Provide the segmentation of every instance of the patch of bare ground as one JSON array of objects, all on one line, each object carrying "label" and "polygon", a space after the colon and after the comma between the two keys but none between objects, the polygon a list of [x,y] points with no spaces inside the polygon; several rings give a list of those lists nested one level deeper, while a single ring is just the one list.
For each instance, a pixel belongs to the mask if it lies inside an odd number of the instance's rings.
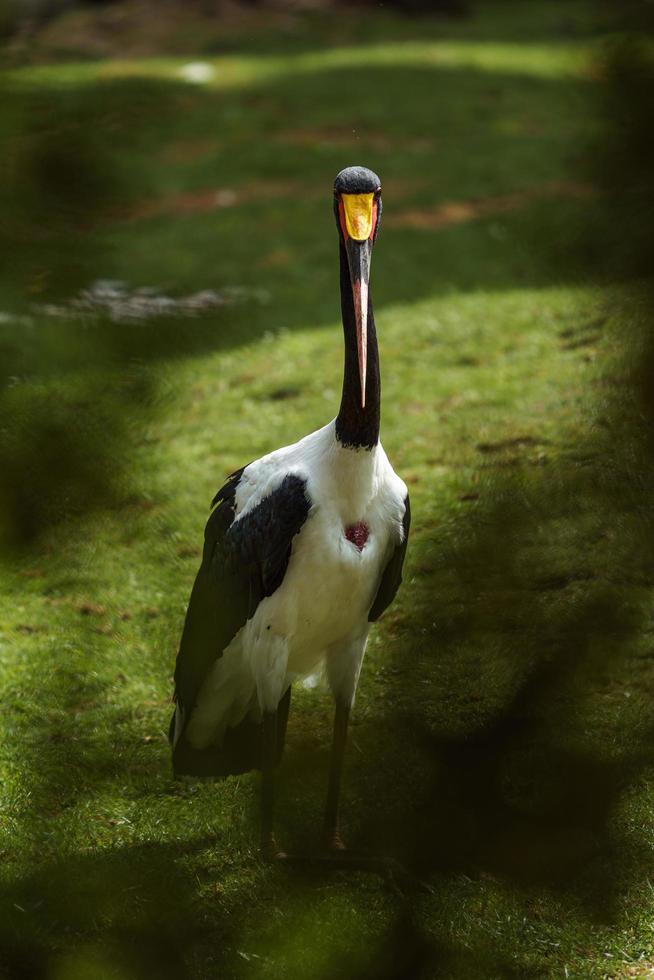
[{"label": "patch of bare ground", "polygon": [[[120,220],[135,221],[161,216],[179,216],[231,208],[262,201],[288,199],[299,196],[306,200],[326,199],[330,191],[322,185],[310,185],[300,181],[283,181],[255,180],[232,187],[226,187],[203,189],[143,201],[131,207],[127,212],[115,216]],[[399,181],[385,181],[384,188],[393,199],[400,199],[408,193],[407,185]],[[414,181],[409,189],[415,192],[419,184]]]},{"label": "patch of bare ground", "polygon": [[567,350],[576,350],[585,347],[591,347],[600,341],[602,336],[602,330],[606,322],[606,317],[599,316],[560,331],[559,335],[561,347]]},{"label": "patch of bare ground", "polygon": [[525,190],[512,193],[458,201],[446,202],[434,208],[413,208],[384,214],[384,220],[387,225],[400,228],[435,230],[516,210],[534,201],[549,198],[569,198],[586,200],[594,195],[593,187],[581,183],[569,181],[551,181]]},{"label": "patch of bare ground", "polygon": [[490,443],[483,442],[477,444],[476,448],[483,453],[487,453],[500,452],[504,450],[517,449],[524,447],[531,447],[539,445],[546,444],[548,440],[528,435],[505,439]]},{"label": "patch of bare ground", "polygon": [[259,266],[263,268],[285,268],[290,265],[294,257],[294,253],[290,250],[286,248],[278,248],[271,251],[264,256],[259,262]]},{"label": "patch of bare ground", "polygon": [[168,164],[175,165],[195,162],[216,153],[220,147],[216,139],[198,139],[196,140],[177,140],[167,145],[161,155],[162,162]]},{"label": "patch of bare ground", "polygon": [[[325,145],[335,147],[352,147],[354,142],[366,148],[378,151],[388,151],[397,147],[398,139],[380,130],[359,130],[348,127],[304,127],[299,129],[283,131],[275,135],[275,141],[293,146],[312,147],[319,145]],[[434,149],[436,141],[426,138],[419,138],[410,140],[402,140],[402,150],[407,151],[421,151]]]},{"label": "patch of bare ground", "polygon": [[301,193],[306,196],[312,193],[310,189],[298,182],[292,181],[266,181],[262,180],[249,182],[238,187],[224,187],[198,190],[145,201],[131,208],[129,212],[123,216],[127,220],[139,220],[164,215],[181,215],[199,213],[235,207],[254,202],[286,198]]}]

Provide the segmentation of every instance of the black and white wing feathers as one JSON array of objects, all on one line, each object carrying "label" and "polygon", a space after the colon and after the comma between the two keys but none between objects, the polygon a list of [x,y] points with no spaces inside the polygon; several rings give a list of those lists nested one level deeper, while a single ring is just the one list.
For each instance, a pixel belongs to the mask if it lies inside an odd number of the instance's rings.
[{"label": "black and white wing feathers", "polygon": [[184,732],[201,687],[210,670],[236,634],[253,615],[262,599],[274,593],[283,580],[290,557],[293,539],[305,522],[311,506],[306,490],[306,481],[296,474],[288,474],[274,491],[265,497],[242,517],[235,521],[236,492],[244,470],[239,470],[230,477],[215,497],[205,531],[203,557],[192,591],[176,664],[175,679],[177,709],[171,728],[174,770],[177,774],[224,775],[257,767],[259,753],[258,726],[247,720],[228,733],[223,749],[194,750],[186,743]]}]

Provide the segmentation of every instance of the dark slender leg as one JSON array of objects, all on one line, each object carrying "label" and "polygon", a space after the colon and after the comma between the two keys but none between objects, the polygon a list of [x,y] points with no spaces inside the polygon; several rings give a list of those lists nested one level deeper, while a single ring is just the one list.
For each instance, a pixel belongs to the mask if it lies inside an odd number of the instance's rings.
[{"label": "dark slender leg", "polygon": [[264,857],[271,860],[279,859],[285,856],[278,848],[273,831],[274,787],[274,774],[278,753],[277,730],[277,712],[264,712],[263,725],[262,766],[261,808],[261,846]]},{"label": "dark slender leg", "polygon": [[332,751],[325,814],[325,843],[331,850],[344,850],[345,846],[340,835],[338,814],[341,779],[345,752],[350,711],[350,705],[337,701],[335,710]]}]

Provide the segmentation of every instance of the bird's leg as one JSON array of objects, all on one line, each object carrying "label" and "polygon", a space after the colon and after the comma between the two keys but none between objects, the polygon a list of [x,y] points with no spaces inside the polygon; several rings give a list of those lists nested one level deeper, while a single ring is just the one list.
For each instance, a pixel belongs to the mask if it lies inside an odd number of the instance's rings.
[{"label": "bird's leg", "polygon": [[261,805],[261,847],[264,858],[271,860],[281,859],[285,856],[277,846],[273,830],[274,788],[274,771],[277,761],[278,752],[277,729],[277,711],[265,711],[263,717],[262,774]]},{"label": "bird's leg", "polygon": [[333,739],[326,807],[325,811],[324,838],[326,846],[331,850],[341,851],[345,849],[345,845],[341,837],[339,827],[339,803],[341,779],[346,745],[350,710],[350,703],[337,698],[334,719]]}]

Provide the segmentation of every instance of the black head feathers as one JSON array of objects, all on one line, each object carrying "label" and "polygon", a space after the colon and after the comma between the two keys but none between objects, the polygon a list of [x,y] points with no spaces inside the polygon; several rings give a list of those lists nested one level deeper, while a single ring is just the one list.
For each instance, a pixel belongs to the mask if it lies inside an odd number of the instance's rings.
[{"label": "black head feathers", "polygon": [[334,183],[334,191],[338,194],[351,194],[376,193],[381,189],[381,182],[377,174],[367,168],[359,166],[353,166],[343,169],[336,177]]}]

